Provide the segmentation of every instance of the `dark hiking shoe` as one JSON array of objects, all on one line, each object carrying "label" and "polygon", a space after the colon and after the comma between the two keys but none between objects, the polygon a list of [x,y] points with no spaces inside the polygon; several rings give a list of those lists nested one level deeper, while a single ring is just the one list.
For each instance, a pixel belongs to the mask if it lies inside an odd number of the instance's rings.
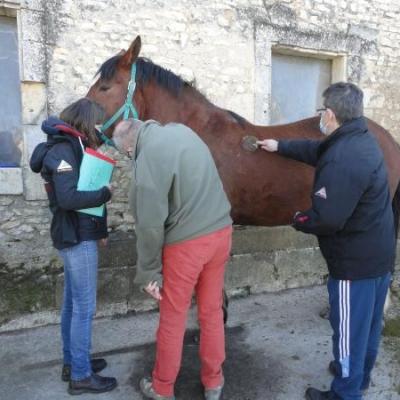
[{"label": "dark hiking shoe", "polygon": [[140,387],[141,391],[147,398],[155,400],[175,400],[175,396],[164,396],[156,393],[153,387],[151,378],[142,378],[140,381]]},{"label": "dark hiking shoe", "polygon": [[[329,364],[328,369],[330,373],[334,376],[340,376],[340,370],[339,370],[335,361],[331,361]],[[370,379],[368,379],[365,383],[364,381],[360,389],[360,390],[364,392],[368,390],[370,386]]]},{"label": "dark hiking shoe", "polygon": [[308,400],[341,400],[334,392],[330,391],[321,391],[317,389],[313,388],[308,388],[305,393],[305,398]]},{"label": "dark hiking shoe", "polygon": [[[107,363],[105,359],[93,359],[92,358],[91,363],[92,372],[97,373],[103,370],[107,365]],[[61,377],[62,381],[67,382],[69,382],[71,378],[71,365],[67,364],[64,364],[62,369],[62,373]]]},{"label": "dark hiking shoe", "polygon": [[85,379],[76,381],[72,380],[69,382],[68,393],[71,395],[79,395],[85,393],[102,393],[110,391],[114,389],[117,385],[117,380],[112,377],[104,377],[94,374]]}]

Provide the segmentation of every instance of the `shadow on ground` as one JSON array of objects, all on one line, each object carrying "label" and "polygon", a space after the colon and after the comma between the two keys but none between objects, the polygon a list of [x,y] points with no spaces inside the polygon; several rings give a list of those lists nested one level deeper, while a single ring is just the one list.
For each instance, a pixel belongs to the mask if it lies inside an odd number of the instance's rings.
[{"label": "shadow on ground", "polygon": [[[268,393],[273,393],[279,391],[280,377],[275,368],[269,368],[275,361],[266,358],[264,352],[249,346],[246,342],[246,328],[239,326],[226,329],[226,343],[227,357],[224,368],[225,379],[227,383],[224,393],[224,398],[229,399],[248,400],[262,398]],[[200,363],[198,355],[198,330],[189,330],[185,335],[182,365],[175,387],[176,400],[182,400],[186,399],[197,400],[203,399],[203,390],[200,380]],[[130,381],[135,390],[139,391],[139,381],[144,376],[150,376],[155,358],[155,344],[151,343],[138,349],[135,356],[135,365],[143,368],[136,367],[131,376]],[[247,366],[246,374],[243,374],[243,366]],[[257,386],[251,383],[257,381]]]},{"label": "shadow on ground", "polygon": [[[327,303],[327,296],[325,287],[316,287],[293,290],[276,294],[263,294],[233,301],[229,324],[226,330],[226,342],[227,358],[224,367],[226,382],[225,400],[303,400],[306,387],[313,386],[326,390],[332,379],[327,370],[327,366],[331,358],[330,344],[332,335],[329,322],[320,318],[319,312]],[[61,368],[59,326],[50,326],[37,329],[0,335],[0,400],[70,400],[66,383],[60,381]],[[140,378],[151,374],[155,352],[154,334],[158,323],[158,315],[154,313],[145,313],[118,319],[102,319],[94,322],[94,357],[105,357],[109,365],[102,375],[118,377],[119,384],[116,390],[100,396],[89,394],[82,395],[79,400],[92,400],[96,397],[109,400],[143,400],[138,385]],[[398,337],[386,336],[373,375],[373,385],[366,395],[364,400],[400,400],[399,376],[400,358]],[[175,387],[177,400],[202,400],[202,390],[199,373],[198,343],[192,339],[199,331],[187,331],[185,339],[181,372]],[[192,310],[188,323],[189,327],[196,327],[196,310]],[[392,334],[393,329],[389,323],[385,332]],[[395,324],[394,334],[398,331]]]}]

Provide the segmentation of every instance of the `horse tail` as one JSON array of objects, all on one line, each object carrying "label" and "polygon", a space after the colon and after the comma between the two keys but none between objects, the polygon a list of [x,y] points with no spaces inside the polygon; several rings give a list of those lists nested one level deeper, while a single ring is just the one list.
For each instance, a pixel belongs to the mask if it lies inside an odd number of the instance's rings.
[{"label": "horse tail", "polygon": [[395,230],[396,239],[398,239],[400,214],[400,183],[399,183],[392,201],[392,207],[394,216],[394,220]]}]

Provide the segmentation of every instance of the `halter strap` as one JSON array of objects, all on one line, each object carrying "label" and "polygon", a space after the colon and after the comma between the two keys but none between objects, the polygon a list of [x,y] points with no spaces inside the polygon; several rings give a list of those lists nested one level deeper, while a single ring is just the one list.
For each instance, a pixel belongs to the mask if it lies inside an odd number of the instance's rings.
[{"label": "halter strap", "polygon": [[131,69],[131,78],[128,84],[128,89],[126,98],[125,102],[115,114],[102,125],[98,133],[98,137],[106,144],[115,147],[115,144],[112,139],[109,138],[103,133],[112,125],[122,116],[123,120],[127,120],[132,113],[133,118],[138,119],[138,112],[133,103],[133,98],[136,87],[136,63],[133,63]]}]

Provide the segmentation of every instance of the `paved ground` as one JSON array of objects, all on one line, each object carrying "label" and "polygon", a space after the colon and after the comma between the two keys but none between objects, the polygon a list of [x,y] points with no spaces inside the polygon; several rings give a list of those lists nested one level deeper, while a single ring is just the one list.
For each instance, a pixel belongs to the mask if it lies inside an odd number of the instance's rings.
[{"label": "paved ground", "polygon": [[[326,368],[331,356],[329,323],[319,317],[319,312],[327,303],[325,287],[292,290],[277,294],[258,295],[232,301],[230,307],[230,318],[227,330],[227,359],[225,365],[226,388],[224,400],[292,400],[303,399],[304,390],[310,385],[322,388],[329,388],[330,378]],[[0,335],[0,400],[55,400],[72,399],[66,392],[66,384],[60,381],[61,359],[58,325]],[[95,321],[93,350],[96,355],[106,356],[109,366],[104,372],[118,378],[119,386],[114,392],[99,395],[80,395],[79,400],[93,399],[130,400],[142,399],[137,387],[140,377],[150,372],[154,356],[154,335],[158,316],[156,312],[115,319],[103,319]],[[393,346],[384,345],[373,378],[373,384],[365,400],[399,400],[400,370],[399,362],[394,360]],[[202,399],[199,379],[198,346],[192,339],[195,332],[195,320],[192,314],[185,343],[182,369],[176,387],[177,400],[195,400]]]}]

